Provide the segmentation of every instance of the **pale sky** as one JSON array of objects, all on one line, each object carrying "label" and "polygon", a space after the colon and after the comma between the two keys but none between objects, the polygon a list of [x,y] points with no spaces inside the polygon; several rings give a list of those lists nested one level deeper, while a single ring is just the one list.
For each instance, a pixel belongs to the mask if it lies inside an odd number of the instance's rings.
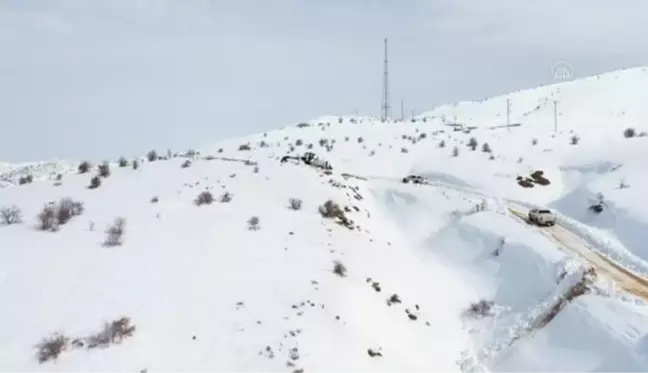
[{"label": "pale sky", "polygon": [[438,105],[465,100],[475,100],[552,82],[551,67],[557,61],[570,61],[576,78],[628,67],[648,65],[648,0],[635,0],[272,0],[0,0],[0,163],[58,159],[106,159],[143,154],[150,149],[182,151],[224,138],[267,130],[330,114],[380,115],[383,39],[389,37],[392,107],[399,113],[400,99],[404,99],[407,113],[427,111]]}]

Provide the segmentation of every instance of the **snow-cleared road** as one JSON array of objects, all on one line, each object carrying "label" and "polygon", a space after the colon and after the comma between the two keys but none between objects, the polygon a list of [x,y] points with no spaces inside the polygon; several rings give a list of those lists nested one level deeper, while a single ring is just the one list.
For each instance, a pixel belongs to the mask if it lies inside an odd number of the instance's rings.
[{"label": "snow-cleared road", "polygon": [[[599,274],[614,281],[621,289],[648,301],[648,279],[645,278],[623,267],[617,263],[603,256],[594,249],[589,246],[585,240],[581,237],[559,225],[556,226],[539,228],[542,233],[557,243],[560,248],[571,253],[573,253],[586,260],[594,269]],[[512,214],[528,224],[526,214],[515,208],[510,207],[509,209]]]},{"label": "snow-cleared road", "polygon": [[[586,239],[558,224],[552,227],[538,228],[542,233],[558,244],[558,247],[567,252],[572,253],[587,261],[599,275],[613,281],[622,290],[648,301],[648,279],[626,268],[613,260],[602,255],[588,244]],[[447,189],[485,198],[492,198],[481,191],[437,181],[431,181],[421,185],[425,185],[443,189]],[[525,207],[516,201],[504,200],[503,201],[513,216],[528,224]],[[352,177],[363,180],[381,180],[402,183],[395,178],[374,176],[368,178],[346,174]]]}]

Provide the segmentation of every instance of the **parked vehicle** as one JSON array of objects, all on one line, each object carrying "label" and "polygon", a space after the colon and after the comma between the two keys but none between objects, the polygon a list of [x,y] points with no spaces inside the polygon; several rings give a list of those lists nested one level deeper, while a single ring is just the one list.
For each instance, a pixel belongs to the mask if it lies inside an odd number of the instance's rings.
[{"label": "parked vehicle", "polygon": [[554,226],[556,222],[556,218],[554,214],[550,210],[544,209],[531,209],[528,214],[528,221],[531,223],[536,224],[540,226]]},{"label": "parked vehicle", "polygon": [[421,176],[415,175],[409,175],[402,179],[402,182],[405,183],[409,183],[420,184],[424,183],[425,179]]}]

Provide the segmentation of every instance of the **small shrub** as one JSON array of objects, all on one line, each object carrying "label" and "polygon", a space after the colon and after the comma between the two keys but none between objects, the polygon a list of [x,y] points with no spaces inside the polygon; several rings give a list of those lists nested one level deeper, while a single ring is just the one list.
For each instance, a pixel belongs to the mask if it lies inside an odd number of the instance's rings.
[{"label": "small shrub", "polygon": [[83,203],[74,201],[70,198],[62,198],[56,208],[56,214],[58,221],[58,225],[63,225],[67,223],[73,217],[81,215],[84,211]]},{"label": "small shrub", "polygon": [[328,141],[327,139],[323,138],[319,140],[319,144],[321,147],[325,147],[327,145]]},{"label": "small shrub", "polygon": [[211,192],[206,190],[202,192],[197,196],[195,200],[195,204],[199,206],[206,204],[211,204],[214,200],[213,196]]},{"label": "small shrub", "polygon": [[402,303],[400,298],[397,294],[393,294],[387,301],[387,305],[391,306],[393,304],[398,304]]},{"label": "small shrub", "polygon": [[103,329],[99,332],[91,336],[86,338],[88,348],[93,349],[91,348],[101,347],[105,348],[114,343],[121,343],[126,338],[132,336],[136,329],[136,326],[130,324],[130,318],[126,317],[122,317],[109,323],[105,323]]},{"label": "small shrub", "polygon": [[43,231],[57,231],[59,224],[56,209],[54,205],[50,204],[51,205],[45,205],[43,209],[37,216],[38,224],[39,222],[38,228]]},{"label": "small shrub", "polygon": [[538,139],[534,138],[532,140],[532,145],[534,146],[538,144]]},{"label": "small shrub", "polygon": [[219,199],[221,203],[227,203],[231,202],[232,198],[232,194],[228,192],[225,192],[225,193],[221,195]]},{"label": "small shrub", "polygon": [[302,146],[303,144],[303,140],[301,139],[297,139],[295,143],[295,146]]},{"label": "small shrub", "polygon": [[238,149],[240,151],[247,151],[251,150],[251,148],[249,144],[241,144]]},{"label": "small shrub", "polygon": [[493,152],[492,151],[489,144],[487,143],[483,143],[482,146],[482,152],[489,153]]},{"label": "small shrub", "polygon": [[150,202],[153,203],[158,203],[159,201],[159,197],[155,196],[151,198]]},{"label": "small shrub", "polygon": [[182,163],[181,168],[189,168],[192,164],[192,162],[191,161],[187,159],[188,160],[186,160]]},{"label": "small shrub", "polygon": [[117,217],[113,223],[113,225],[109,226],[106,231],[106,238],[104,244],[105,246],[112,247],[121,245],[123,242],[123,236],[125,232],[125,228],[126,222],[125,218],[121,217]]},{"label": "small shrub", "polygon": [[346,142],[348,142],[350,138],[347,136],[344,138],[345,143]]},{"label": "small shrub", "polygon": [[623,134],[625,138],[631,138],[636,136],[636,130],[633,128],[628,128],[624,130]]},{"label": "small shrub", "polygon": [[401,153],[408,153],[408,149],[404,147],[402,148],[401,149]]},{"label": "small shrub", "polygon": [[69,345],[69,338],[62,334],[58,333],[55,333],[49,337],[45,338],[36,346],[38,351],[38,362],[41,364],[51,360],[57,360],[61,353],[67,349]]},{"label": "small shrub", "polygon": [[78,167],[78,172],[79,174],[83,174],[89,172],[91,165],[89,161],[84,161],[80,163]]},{"label": "small shrub", "polygon": [[103,164],[102,164],[98,166],[98,173],[100,177],[102,177],[106,178],[110,176],[111,172],[109,163],[106,161],[104,161]]},{"label": "small shrub", "polygon": [[252,216],[247,222],[249,231],[250,230],[257,230],[261,227],[259,225],[260,221],[259,217],[255,216]]},{"label": "small shrub", "polygon": [[475,151],[478,145],[478,144],[477,140],[473,137],[471,137],[467,145],[471,148],[472,151]]},{"label": "small shrub", "polygon": [[580,139],[577,135],[575,135],[571,137],[570,141],[572,145],[577,145],[579,143]]},{"label": "small shrub", "polygon": [[22,222],[22,213],[20,209],[16,206],[11,206],[9,207],[4,207],[0,209],[0,216],[2,224],[7,225],[18,224]]},{"label": "small shrub", "polygon": [[139,162],[136,158],[135,160],[133,160],[132,164],[132,168],[133,170],[137,170],[139,167]]},{"label": "small shrub", "polygon": [[33,176],[30,174],[27,175],[19,178],[19,185],[23,185],[25,184],[32,183],[33,181]]},{"label": "small shrub", "polygon": [[158,160],[159,157],[156,151],[154,150],[150,150],[147,154],[147,158],[149,162],[153,162],[157,160]]},{"label": "small shrub", "polygon": [[453,149],[452,154],[453,157],[458,157],[459,155],[459,148],[455,146]]},{"label": "small shrub", "polygon": [[341,277],[346,277],[347,273],[347,269],[346,267],[341,261],[337,260],[335,261],[334,262],[333,273]]},{"label": "small shrub", "polygon": [[313,148],[313,144],[311,143],[310,142],[307,146],[307,149],[312,149]]},{"label": "small shrub", "polygon": [[56,180],[59,181],[63,179],[63,175],[59,173],[58,175],[57,173]]},{"label": "small shrub", "polygon": [[118,162],[118,166],[121,168],[127,167],[129,163],[127,159],[123,156],[119,158]]},{"label": "small shrub", "polygon": [[363,137],[358,137],[357,142],[359,143],[363,143],[364,141]]},{"label": "small shrub", "polygon": [[329,200],[324,203],[324,205],[320,206],[319,211],[321,215],[325,218],[333,218],[337,217],[341,214],[343,214],[343,212],[339,205],[332,201],[333,200]]},{"label": "small shrub", "polygon": [[289,208],[296,211],[301,209],[302,205],[302,200],[297,198],[290,198],[289,201]]},{"label": "small shrub", "polygon": [[439,148],[445,148],[446,144],[444,140],[441,140],[438,145]]},{"label": "small shrub", "polygon": [[484,317],[493,315],[492,309],[494,306],[494,301],[487,301],[483,299],[478,302],[471,304],[469,308],[465,312],[466,315],[474,317]]},{"label": "small shrub", "polygon": [[90,189],[95,189],[101,186],[101,180],[99,176],[94,176],[91,180],[90,185],[87,187]]},{"label": "small shrub", "polygon": [[311,125],[307,123],[300,123],[296,126],[299,128],[303,128],[308,127]]}]

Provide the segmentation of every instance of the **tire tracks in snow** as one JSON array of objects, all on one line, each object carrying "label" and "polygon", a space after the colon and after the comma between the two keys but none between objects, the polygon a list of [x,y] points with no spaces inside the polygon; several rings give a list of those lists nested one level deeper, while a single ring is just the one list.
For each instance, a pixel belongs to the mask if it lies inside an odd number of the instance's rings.
[{"label": "tire tracks in snow", "polygon": [[[558,244],[561,249],[577,255],[585,260],[601,275],[611,280],[625,291],[643,299],[648,301],[648,279],[640,275],[635,273],[612,260],[602,255],[595,249],[590,246],[583,238],[559,225],[538,230]],[[509,210],[514,216],[529,224],[525,214],[516,209],[509,207]]]}]

